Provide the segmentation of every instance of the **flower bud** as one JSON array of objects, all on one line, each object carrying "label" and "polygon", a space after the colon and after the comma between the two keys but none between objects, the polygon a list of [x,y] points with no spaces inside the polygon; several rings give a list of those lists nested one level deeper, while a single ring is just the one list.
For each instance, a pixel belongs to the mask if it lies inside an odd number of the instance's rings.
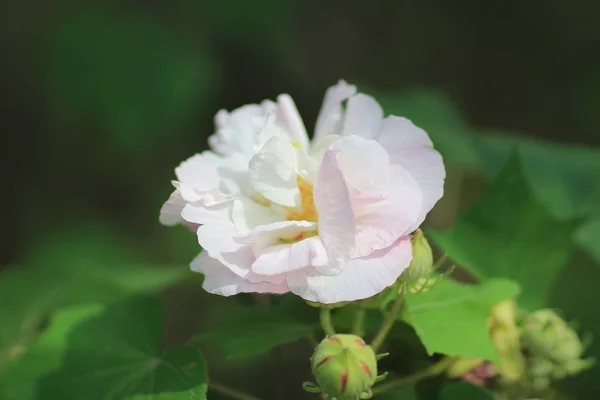
[{"label": "flower bud", "polygon": [[515,323],[518,311],[514,300],[509,300],[493,305],[489,322],[490,336],[498,353],[501,364],[502,372],[503,376],[508,380],[515,381],[521,378],[525,370],[525,360],[521,352],[520,333]]},{"label": "flower bud", "polygon": [[373,350],[358,336],[347,334],[338,334],[324,339],[317,347],[311,361],[312,372],[321,390],[328,398],[337,400],[369,398],[371,393],[371,388],[377,379],[377,359]]},{"label": "flower bud", "polygon": [[543,309],[527,315],[523,321],[521,339],[521,344],[527,356],[527,375],[532,389],[540,391],[549,388],[552,382],[580,372],[591,367],[594,363],[594,359],[582,359],[585,348],[576,331],[571,327],[558,315],[553,310]]},{"label": "flower bud", "polygon": [[427,240],[424,236],[422,230],[417,229],[411,238],[413,257],[409,266],[402,274],[401,279],[405,282],[410,283],[417,282],[419,279],[427,277],[433,270],[433,256],[431,248]]}]

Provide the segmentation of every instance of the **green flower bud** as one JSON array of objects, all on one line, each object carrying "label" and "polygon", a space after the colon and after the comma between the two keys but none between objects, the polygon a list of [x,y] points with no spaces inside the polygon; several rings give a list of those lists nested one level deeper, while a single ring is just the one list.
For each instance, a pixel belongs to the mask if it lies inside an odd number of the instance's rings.
[{"label": "green flower bud", "polygon": [[500,358],[502,374],[508,380],[515,381],[521,378],[525,370],[525,360],[521,351],[520,338],[520,334],[515,322],[518,311],[514,300],[507,300],[493,306],[491,310],[491,317],[489,321],[490,335]]},{"label": "green flower bud", "polygon": [[424,236],[422,230],[417,229],[411,238],[413,257],[409,266],[402,274],[401,278],[404,282],[409,283],[416,282],[423,278],[426,278],[433,270],[433,256],[431,248],[427,240]]},{"label": "green flower bud", "polygon": [[535,312],[526,317],[523,324],[523,332],[522,339],[523,345],[531,354],[542,355],[559,363],[566,362],[570,360],[577,359],[583,354],[584,347],[575,330],[568,325],[564,320],[553,311],[548,309],[544,309]]},{"label": "green flower bud", "polygon": [[317,347],[311,361],[312,372],[321,390],[329,399],[342,400],[350,400],[371,398],[371,388],[377,380],[377,358],[371,347],[366,344],[361,337],[348,334],[338,334],[324,339]]},{"label": "green flower bud", "polygon": [[560,380],[589,368],[595,363],[592,359],[583,359],[582,355],[585,349],[584,345],[573,328],[552,310],[542,309],[523,317],[521,332],[521,345],[527,357],[526,383],[534,391],[541,392],[550,388],[553,381]]}]

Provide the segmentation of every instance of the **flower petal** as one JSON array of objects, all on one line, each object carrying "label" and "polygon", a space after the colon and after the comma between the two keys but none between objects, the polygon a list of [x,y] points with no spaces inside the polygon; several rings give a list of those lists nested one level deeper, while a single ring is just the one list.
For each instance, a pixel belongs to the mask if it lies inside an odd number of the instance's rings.
[{"label": "flower petal", "polygon": [[292,144],[276,137],[272,137],[250,161],[250,180],[254,188],[267,199],[284,206],[295,207],[300,202],[300,193],[298,188],[296,168],[296,150]]},{"label": "flower petal", "polygon": [[223,155],[230,155],[236,153],[240,153],[250,157],[255,153],[255,137],[263,127],[267,116],[271,114],[275,113],[276,107],[275,103],[266,99],[260,104],[252,104],[243,106],[230,112],[221,109],[215,116],[216,133],[210,136],[208,140],[211,148],[214,152]]},{"label": "flower petal", "polygon": [[308,270],[304,269],[291,272],[287,274],[287,284],[292,292],[307,300],[327,304],[364,299],[376,295],[386,288],[394,284],[403,271],[408,267],[412,258],[412,249],[410,237],[406,236],[399,239],[391,246],[373,253],[369,257],[351,260],[337,276],[326,276],[315,270]]},{"label": "flower petal", "polygon": [[383,118],[383,110],[373,97],[360,93],[351,97],[348,101],[344,118],[343,127],[341,136],[356,135],[369,139],[373,138],[374,134],[380,129]]},{"label": "flower petal", "polygon": [[193,271],[203,273],[205,277],[203,287],[207,292],[224,296],[231,296],[240,293],[269,293],[280,294],[287,293],[289,290],[286,283],[275,284],[268,282],[262,282],[252,283],[234,274],[226,267],[217,260],[210,257],[206,252],[201,252],[192,262],[190,266]]},{"label": "flower petal", "polygon": [[387,151],[375,141],[362,138],[358,136],[353,135],[351,136],[343,137],[333,143],[330,147],[331,150],[340,150],[339,162],[344,178],[348,184],[359,192],[364,195],[375,195],[388,192],[390,183],[390,168],[389,157]]},{"label": "flower petal", "polygon": [[253,283],[257,282],[266,281],[273,283],[281,283],[286,278],[282,275],[275,275],[267,277],[259,276],[251,271],[251,266],[254,262],[256,258],[251,245],[237,243],[233,238],[239,234],[233,223],[222,222],[220,223],[213,223],[200,226],[197,231],[197,235],[199,243],[210,257],[215,259],[222,263],[231,271],[238,276]]},{"label": "flower petal", "polygon": [[252,271],[261,275],[272,275],[285,273],[306,267],[315,266],[325,266],[328,261],[327,254],[321,240],[317,235],[291,244],[284,244],[267,247],[261,251],[257,259],[252,266]]},{"label": "flower petal", "polygon": [[355,209],[357,231],[355,257],[365,257],[374,251],[388,247],[400,237],[411,233],[419,226],[418,220],[422,206],[422,194],[419,186],[410,174],[399,166],[391,166],[392,178],[389,196],[384,200]]},{"label": "flower petal", "polygon": [[375,139],[390,153],[390,162],[401,166],[408,171],[419,185],[423,198],[423,205],[418,220],[418,224],[422,223],[428,213],[442,196],[445,176],[445,170],[442,157],[437,151],[432,148],[432,143],[425,131],[417,127],[410,121],[404,118],[396,117],[387,117],[383,126]]},{"label": "flower petal", "polygon": [[161,208],[159,218],[160,223],[167,226],[172,226],[183,222],[181,214],[186,202],[182,197],[179,191],[175,190]]},{"label": "flower petal", "polygon": [[301,148],[308,149],[309,141],[305,126],[293,100],[288,94],[283,94],[277,97],[277,110],[276,115],[277,123],[287,128],[291,140],[299,144]]},{"label": "flower petal", "polygon": [[324,155],[322,164],[319,170],[313,193],[315,205],[319,216],[319,234],[325,246],[329,260],[328,270],[332,273],[339,272],[354,250],[355,221],[347,185],[342,174],[339,163],[340,150],[329,150]]},{"label": "flower petal", "polygon": [[297,221],[278,221],[254,227],[255,228],[245,234],[237,236],[235,239],[238,243],[247,244],[251,244],[256,247],[263,248],[272,245],[277,244],[282,240],[291,240],[301,234],[314,231],[316,230],[318,224],[307,221]]},{"label": "flower petal", "polygon": [[344,80],[340,80],[337,85],[330,87],[326,92],[323,103],[316,124],[314,138],[316,140],[323,136],[331,134],[339,134],[341,130],[344,113],[341,103],[356,93],[356,86],[347,84]]}]

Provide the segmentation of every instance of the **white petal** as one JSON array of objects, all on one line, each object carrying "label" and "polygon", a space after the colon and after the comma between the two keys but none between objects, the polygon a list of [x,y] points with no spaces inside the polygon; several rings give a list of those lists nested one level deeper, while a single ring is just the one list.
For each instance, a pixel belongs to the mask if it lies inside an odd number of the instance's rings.
[{"label": "white petal", "polygon": [[346,181],[352,188],[356,189],[363,194],[371,195],[388,192],[390,183],[390,165],[388,152],[375,141],[366,139],[353,135],[354,136],[343,137],[333,143],[329,148],[333,150],[340,150],[341,154],[339,160],[341,170]]},{"label": "white petal", "polygon": [[390,155],[390,162],[401,166],[408,171],[419,185],[423,198],[423,205],[419,216],[418,225],[422,222],[427,214],[442,196],[445,176],[445,169],[441,155],[433,149],[431,141],[425,132],[406,119],[397,117],[388,117],[377,137],[380,144],[387,149]]},{"label": "white petal", "polygon": [[355,224],[354,216],[348,190],[339,165],[340,150],[330,150],[325,153],[322,164],[318,172],[318,176],[313,192],[315,204],[319,217],[319,234],[327,251],[329,262],[328,268],[331,273],[339,272],[354,250]]},{"label": "white petal", "polygon": [[303,149],[308,149],[309,140],[304,124],[293,100],[288,94],[283,94],[278,96],[277,109],[277,123],[287,128],[291,140],[297,142]]},{"label": "white petal", "polygon": [[337,85],[330,87],[326,92],[323,103],[316,124],[314,138],[315,140],[323,136],[333,134],[339,134],[341,130],[341,125],[344,112],[341,103],[356,93],[356,87],[353,85],[348,85],[345,81],[340,80]]},{"label": "white petal", "polygon": [[423,146],[426,147],[432,147],[432,143],[426,132],[422,129],[417,127],[409,120],[402,117],[390,116],[384,119],[380,130],[376,134],[374,138],[385,148],[392,154],[396,152],[405,149]]},{"label": "white petal", "polygon": [[278,204],[291,207],[295,207],[300,202],[300,194],[297,183],[296,162],[296,150],[292,144],[276,137],[272,137],[250,161],[250,180],[254,188],[266,198]]},{"label": "white petal", "polygon": [[418,221],[422,207],[422,194],[419,186],[409,173],[399,166],[392,166],[392,174],[391,189],[387,198],[379,202],[369,204],[361,208],[355,208],[357,229],[355,257],[365,257],[374,251],[388,247],[400,237],[407,235],[415,230],[421,222]]},{"label": "white petal", "polygon": [[272,275],[284,273],[311,266],[322,266],[326,265],[328,261],[326,252],[322,242],[318,236],[314,236],[291,244],[284,244],[267,247],[261,251],[257,259],[252,266],[253,272],[262,275]]},{"label": "white petal", "polygon": [[229,113],[224,110],[219,111],[215,117],[216,133],[209,137],[209,143],[212,150],[221,155],[230,155],[236,153],[240,153],[250,157],[255,153],[255,137],[263,127],[267,116],[275,112],[277,106],[271,101],[267,100],[260,104],[252,104],[243,106]]},{"label": "white petal", "polygon": [[234,200],[231,214],[231,218],[237,230],[242,233],[250,232],[254,228],[274,223],[281,220],[282,216],[274,211],[273,208],[265,206],[245,197],[240,197]]},{"label": "white petal", "polygon": [[181,213],[186,203],[178,190],[175,190],[161,208],[159,218],[160,223],[167,226],[172,226],[183,222],[182,218]]},{"label": "white petal", "polygon": [[267,281],[274,283],[281,283],[285,279],[283,275],[276,275],[267,277],[259,276],[251,271],[251,266],[254,262],[256,258],[252,246],[238,243],[233,238],[239,234],[234,225],[230,223],[223,222],[203,225],[198,228],[197,234],[199,243],[205,250],[210,257],[215,259],[224,264],[227,268],[240,277],[254,283],[256,282]]},{"label": "white petal", "polygon": [[206,252],[203,252],[191,262],[191,269],[196,272],[203,273],[205,277],[203,287],[207,292],[224,296],[231,296],[240,293],[271,293],[280,294],[287,293],[289,290],[286,283],[275,284],[268,282],[262,282],[252,283],[238,276],[233,273],[217,260],[210,257]]},{"label": "white petal", "polygon": [[299,235],[308,232],[316,231],[317,224],[309,221],[278,221],[263,225],[257,226],[246,234],[238,235],[235,239],[238,243],[251,244],[261,248],[276,244],[277,244],[282,240],[290,240]]},{"label": "white petal", "polygon": [[315,270],[305,269],[290,272],[287,276],[287,283],[291,291],[307,300],[327,304],[364,299],[376,295],[386,288],[394,284],[400,275],[409,265],[412,258],[412,249],[409,236],[401,238],[388,248],[373,253],[369,256],[364,258],[351,260],[338,275],[332,276],[323,275]]},{"label": "white petal", "polygon": [[341,136],[356,135],[369,139],[373,138],[376,132],[380,129],[383,118],[383,110],[373,97],[360,93],[348,99]]},{"label": "white petal", "polygon": [[217,172],[217,168],[207,157],[208,152],[199,153],[182,162],[175,170],[176,175],[179,182],[192,186],[198,190],[205,191],[218,187],[220,180],[219,176]]}]

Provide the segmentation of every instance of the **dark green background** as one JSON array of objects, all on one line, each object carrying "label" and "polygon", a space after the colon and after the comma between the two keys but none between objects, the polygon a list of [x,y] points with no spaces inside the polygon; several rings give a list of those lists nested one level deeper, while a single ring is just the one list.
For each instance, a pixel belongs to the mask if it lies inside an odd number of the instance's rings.
[{"label": "dark green background", "polygon": [[[502,164],[508,139],[514,137],[535,139],[533,146],[517,139],[534,190],[557,218],[583,218],[590,226],[575,236],[576,246],[558,280],[550,305],[560,306],[568,320],[577,320],[582,331],[600,334],[597,288],[600,276],[600,78],[600,2],[589,0],[516,1],[426,1],[206,0],[50,1],[29,0],[5,2],[0,13],[2,157],[2,239],[0,243],[0,268],[43,267],[53,271],[69,263],[98,266],[125,263],[184,266],[198,252],[194,237],[182,228],[167,229],[158,224],[158,210],[172,190],[173,168],[183,159],[206,148],[206,139],[213,131],[212,117],[219,108],[231,109],[285,92],[292,94],[309,130],[314,124],[325,89],[342,77],[379,98],[387,111],[410,117],[428,130],[446,160],[449,174],[445,197],[431,215],[427,225],[437,229],[450,227],[462,209],[476,198]],[[299,384],[308,377],[307,355],[311,348],[304,342],[276,350],[269,357],[252,361],[262,367],[249,370],[247,361],[227,363],[207,353],[211,375],[272,398],[304,398]],[[245,299],[227,301],[200,293],[194,276],[189,284],[167,291],[167,342],[181,344],[200,326],[213,326],[223,312]],[[598,370],[592,370],[566,383],[576,398],[598,398]],[[553,141],[555,145],[539,145],[538,140]],[[600,355],[598,343],[590,351]]]}]

